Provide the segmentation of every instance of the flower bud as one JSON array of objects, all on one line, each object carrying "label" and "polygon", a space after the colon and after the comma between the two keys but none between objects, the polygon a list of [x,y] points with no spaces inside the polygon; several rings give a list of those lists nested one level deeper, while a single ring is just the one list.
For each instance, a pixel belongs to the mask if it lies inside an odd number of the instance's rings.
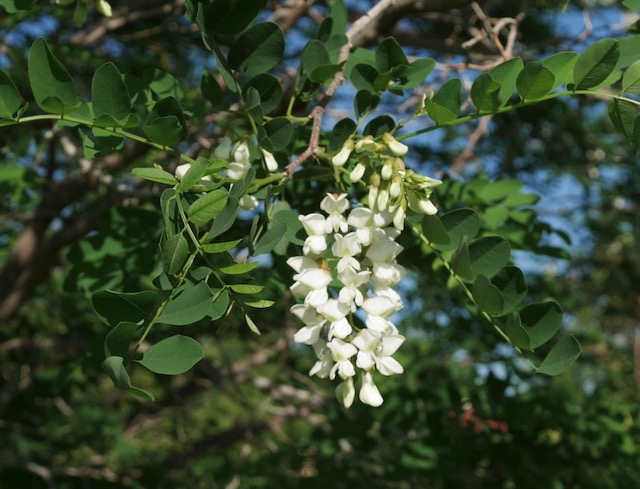
[{"label": "flower bud", "polygon": [[378,209],[381,211],[386,210],[388,206],[389,202],[389,194],[388,190],[384,189],[378,192],[377,203]]},{"label": "flower bud", "polygon": [[269,172],[273,173],[278,171],[278,167],[279,167],[278,163],[273,154],[263,149],[260,150],[263,154],[266,167]]},{"label": "flower bud", "polygon": [[378,193],[379,190],[377,186],[369,186],[368,201],[368,205],[370,209],[375,210],[375,206],[377,201]]},{"label": "flower bud", "polygon": [[341,150],[331,159],[333,166],[338,167],[342,167],[346,163],[354,148],[355,144],[352,139],[348,139],[343,145]]},{"label": "flower bud", "polygon": [[405,155],[408,151],[408,147],[402,143],[398,141],[389,133],[385,133],[383,136],[383,140],[387,145],[391,151],[393,153],[397,156],[401,156]]},{"label": "flower bud", "polygon": [[391,184],[389,188],[389,193],[391,198],[393,199],[397,199],[402,193],[402,185],[400,179],[394,179]]},{"label": "flower bud", "polygon": [[420,199],[418,205],[420,212],[426,215],[434,215],[437,213],[437,209],[433,203],[428,199]]},{"label": "flower bud", "polygon": [[350,175],[350,178],[353,183],[356,183],[361,180],[361,179],[365,172],[366,168],[362,163],[358,163],[354,169],[352,171]]},{"label": "flower bud", "polygon": [[361,152],[365,151],[376,152],[378,148],[379,144],[374,141],[372,136],[366,136],[355,144],[355,148],[356,152]]},{"label": "flower bud", "polygon": [[242,141],[236,148],[233,156],[235,162],[240,163],[250,163],[250,154],[249,147],[246,141]]},{"label": "flower bud", "polygon": [[401,204],[396,211],[394,215],[393,220],[394,227],[400,231],[404,229],[404,222],[405,212],[404,208]]},{"label": "flower bud", "polygon": [[96,8],[100,14],[106,17],[112,17],[113,15],[112,8],[110,4],[105,0],[98,0],[96,4]]},{"label": "flower bud", "polygon": [[190,163],[184,163],[186,164],[179,165],[176,169],[174,175],[177,180],[181,180],[189,169],[190,169],[191,165]]},{"label": "flower bud", "polygon": [[383,180],[390,180],[393,174],[393,167],[391,162],[390,161],[386,161],[382,167],[381,172],[381,176]]}]

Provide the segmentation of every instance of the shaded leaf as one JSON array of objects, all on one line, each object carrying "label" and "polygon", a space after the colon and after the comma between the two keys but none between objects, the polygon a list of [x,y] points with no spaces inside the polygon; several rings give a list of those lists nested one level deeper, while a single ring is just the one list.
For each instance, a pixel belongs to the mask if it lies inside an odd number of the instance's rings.
[{"label": "shaded leaf", "polygon": [[14,83],[8,75],[2,70],[0,70],[0,118],[12,118],[22,104],[22,99]]},{"label": "shaded leaf", "polygon": [[191,369],[196,363],[202,359],[204,355],[204,351],[201,345],[193,338],[181,335],[174,335],[163,340],[152,346],[143,353],[143,357],[138,362],[146,368],[155,373],[169,375],[176,375],[184,373]]},{"label": "shaded leaf", "polygon": [[566,335],[561,338],[554,346],[539,366],[536,372],[552,376],[559,375],[568,369],[580,355],[582,350],[580,344],[574,336]]},{"label": "shaded leaf", "polygon": [[112,290],[102,290],[92,294],[92,304],[96,312],[102,321],[111,327],[115,327],[122,322],[130,322],[137,323],[141,321],[147,321],[151,315],[155,307],[158,296],[156,292],[152,291],[145,291],[129,293],[110,291]]},{"label": "shaded leaf", "polygon": [[114,356],[126,357],[132,340],[140,325],[129,321],[122,321],[109,332],[104,342],[105,357]]},{"label": "shaded leaf", "polygon": [[469,249],[470,265],[471,271],[475,274],[481,274],[491,278],[502,268],[508,263],[510,256],[510,246],[507,240],[501,237],[484,237],[470,244]]},{"label": "shaded leaf", "polygon": [[229,53],[228,58],[229,66],[233,69],[241,73],[251,76],[268,72],[277,65],[280,61],[284,52],[284,35],[281,29],[277,24],[269,22],[265,22],[254,25],[242,34],[232,47]]},{"label": "shaded leaf", "polygon": [[179,272],[180,272],[186,261],[189,253],[189,244],[184,234],[179,233],[169,237],[164,244],[162,252],[163,262],[163,268],[166,273],[170,275],[174,275]]},{"label": "shaded leaf", "polygon": [[562,311],[558,303],[554,301],[538,303],[531,304],[522,309],[519,313],[522,323],[526,328],[531,341],[531,348],[535,349],[550,340],[561,328],[563,315]]},{"label": "shaded leaf", "polygon": [[200,282],[195,285],[187,284],[179,291],[178,295],[171,298],[167,303],[157,320],[158,323],[181,326],[195,323],[203,319],[207,314],[213,299],[212,293],[208,286],[205,282]]},{"label": "shaded leaf", "polygon": [[131,102],[128,90],[117,67],[112,62],[107,62],[99,67],[94,74],[91,87],[93,110],[96,119],[100,119],[104,120],[111,119],[116,125],[120,126],[124,125],[128,118],[131,108]]},{"label": "shaded leaf", "polygon": [[102,368],[109,376],[117,388],[125,390],[129,389],[131,386],[130,378],[124,366],[124,361],[123,357],[117,356],[111,356],[102,361]]},{"label": "shaded leaf", "polygon": [[601,39],[590,46],[580,55],[573,69],[574,85],[574,90],[581,90],[594,87],[604,81],[613,71],[616,67],[620,54],[619,46],[617,41],[613,39]]}]

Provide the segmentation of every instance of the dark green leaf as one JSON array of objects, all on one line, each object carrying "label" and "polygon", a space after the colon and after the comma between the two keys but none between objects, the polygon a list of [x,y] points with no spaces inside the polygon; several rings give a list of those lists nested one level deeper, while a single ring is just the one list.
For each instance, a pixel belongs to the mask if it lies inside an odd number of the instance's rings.
[{"label": "dark green leaf", "polygon": [[129,389],[131,386],[130,378],[124,366],[124,361],[123,357],[117,356],[110,356],[103,361],[102,366],[103,370],[107,373],[117,388],[125,390]]},{"label": "dark green leaf", "polygon": [[239,201],[237,197],[230,195],[227,200],[226,205],[214,221],[207,235],[207,239],[211,240],[228,230],[234,224],[239,208]]},{"label": "dark green leaf", "polygon": [[451,259],[451,267],[454,273],[465,280],[470,281],[474,279],[473,273],[470,266],[470,260],[469,249],[465,238],[460,241],[460,242]]},{"label": "dark green leaf", "polygon": [[381,97],[375,93],[365,90],[358,91],[354,100],[354,106],[355,112],[358,117],[363,117],[368,113],[373,111],[378,105],[381,101]]},{"label": "dark green leaf", "polygon": [[356,132],[357,127],[356,122],[349,118],[346,118],[339,121],[333,128],[329,137],[329,149],[331,152],[340,150],[345,142]]},{"label": "dark green leaf", "polygon": [[481,310],[486,312],[491,315],[501,315],[504,308],[504,300],[502,294],[498,288],[491,284],[491,283],[487,277],[483,275],[478,275],[474,283],[471,288],[472,295],[476,304]]},{"label": "dark green leaf", "polygon": [[561,338],[554,346],[539,366],[536,372],[552,376],[561,374],[569,368],[581,354],[581,347],[576,338],[570,335],[566,335]]},{"label": "dark green leaf", "polygon": [[590,46],[580,55],[574,67],[573,73],[575,90],[582,90],[592,88],[604,81],[613,72],[619,59],[620,53],[618,42],[613,39],[601,39]]},{"label": "dark green leaf", "polygon": [[79,101],[77,97],[73,80],[66,69],[52,53],[44,39],[38,38],[33,43],[29,53],[28,64],[29,78],[34,97],[39,107],[45,111],[57,114],[64,114],[78,105]]},{"label": "dark green leaf", "polygon": [[195,323],[203,319],[207,314],[213,299],[211,290],[205,282],[200,282],[195,285],[187,284],[180,290],[179,295],[173,297],[169,300],[161,314],[157,319],[158,323],[181,326]]},{"label": "dark green leaf", "polygon": [[512,266],[508,266],[500,270],[492,279],[492,283],[501,291],[504,301],[504,306],[503,313],[509,313],[515,311],[522,303],[527,294],[528,290],[523,273],[518,267]]},{"label": "dark green leaf", "polygon": [[414,61],[409,65],[409,69],[403,75],[400,82],[393,86],[394,88],[401,89],[414,89],[420,86],[435,67],[437,62],[430,58],[422,58]]},{"label": "dark green leaf", "polygon": [[554,301],[536,303],[528,305],[519,312],[522,323],[526,328],[531,341],[531,348],[535,349],[548,341],[558,332],[562,325],[563,314],[559,305]]},{"label": "dark green leaf", "polygon": [[202,157],[199,157],[189,168],[183,176],[180,182],[180,189],[183,191],[188,191],[201,181],[202,178],[209,173],[210,161]]},{"label": "dark green leaf", "polygon": [[377,48],[375,53],[376,67],[377,70],[382,73],[390,71],[398,65],[410,65],[399,43],[393,37],[389,37],[384,39]]},{"label": "dark green leaf", "polygon": [[115,123],[115,125],[122,126],[127,121],[131,108],[131,102],[128,90],[117,67],[112,62],[107,62],[98,68],[93,76],[91,89],[93,109],[96,119],[105,118],[111,118]]},{"label": "dark green leaf", "polygon": [[456,119],[460,111],[462,100],[462,81],[457,78],[453,78],[446,81],[431,98],[425,100],[425,107],[429,116],[438,124],[444,124]]},{"label": "dark green leaf", "polygon": [[516,313],[512,313],[507,318],[504,328],[505,333],[514,347],[526,350],[531,350],[530,338],[526,329],[521,324],[520,316]]},{"label": "dark green leaf", "polygon": [[328,51],[323,42],[313,39],[308,42],[304,48],[301,56],[302,66],[302,71],[304,75],[311,77],[312,72],[317,68],[323,65],[331,64],[330,56]]},{"label": "dark green leaf", "polygon": [[462,238],[464,237],[471,239],[477,234],[480,228],[480,219],[477,213],[470,209],[456,209],[445,214],[440,217],[442,223],[449,234],[450,240],[450,244],[438,244],[436,248],[446,251],[456,249]]},{"label": "dark green leaf", "polygon": [[223,290],[218,290],[217,294],[214,295],[214,299],[207,313],[207,315],[211,320],[215,320],[219,319],[225,315],[228,309],[230,300],[229,292],[225,289],[221,289]]},{"label": "dark green leaf", "polygon": [[622,83],[622,92],[624,92],[632,94],[636,94],[640,93],[640,60],[637,60],[632,64],[628,67],[623,76]]},{"label": "dark green leaf", "polygon": [[284,52],[284,35],[280,27],[276,24],[269,22],[264,22],[253,26],[243,33],[232,47],[228,56],[228,60],[230,67],[241,73],[251,76],[268,72],[277,65],[280,61]]},{"label": "dark green leaf", "polygon": [[229,104],[224,95],[224,93],[214,74],[206,70],[202,75],[201,80],[201,91],[204,99],[209,102],[214,110],[220,111],[228,109]]},{"label": "dark green leaf", "polygon": [[368,123],[365,128],[363,132],[364,135],[371,135],[375,137],[380,136],[387,132],[392,132],[395,127],[395,121],[390,116],[384,115],[375,118]]},{"label": "dark green leaf", "polygon": [[[294,134],[294,125],[285,117],[275,117],[264,124],[263,128],[270,147],[264,148],[271,152],[282,151],[287,148]],[[260,145],[264,147],[264,146],[262,140]]]},{"label": "dark green leaf", "polygon": [[474,274],[482,274],[488,277],[492,277],[503,267],[508,263],[510,256],[510,246],[507,240],[501,237],[484,237],[474,242],[469,246],[470,264],[471,269]]},{"label": "dark green leaf", "polygon": [[170,146],[180,141],[186,137],[187,131],[186,124],[180,103],[173,97],[167,97],[157,102],[154,106],[149,115],[147,124],[143,127],[143,131],[150,140],[158,144],[165,146]]},{"label": "dark green leaf", "polygon": [[244,87],[244,94],[250,86],[256,89],[259,95],[259,100],[263,114],[268,114],[279,106],[283,96],[283,90],[277,78],[269,74],[260,74],[248,81]]},{"label": "dark green leaf", "polygon": [[93,306],[101,320],[111,327],[114,327],[121,322],[130,322],[137,323],[141,321],[147,321],[151,315],[155,307],[157,300],[157,293],[152,291],[146,291],[130,293],[118,292],[107,290],[102,290],[93,294],[92,299]]},{"label": "dark green leaf", "polygon": [[500,84],[496,81],[487,73],[482,73],[475,80],[471,88],[470,95],[473,102],[478,111],[481,112],[491,113],[495,112],[501,107],[502,103],[500,97],[500,93],[502,88]]},{"label": "dark green leaf", "polygon": [[108,334],[105,339],[104,345],[105,357],[114,356],[126,357],[132,340],[136,331],[140,328],[140,324],[124,321],[117,324]]},{"label": "dark green leaf", "polygon": [[22,99],[15,85],[9,76],[2,70],[0,70],[0,118],[12,118],[22,104]]},{"label": "dark green leaf", "polygon": [[439,218],[435,215],[425,215],[422,219],[421,229],[424,235],[431,243],[438,244],[447,245],[451,243],[451,240],[447,231]]},{"label": "dark green leaf", "polygon": [[253,256],[256,256],[268,253],[272,251],[283,237],[287,229],[286,224],[279,222],[273,222],[265,234],[261,236],[254,249]]},{"label": "dark green leaf", "polygon": [[205,27],[210,34],[237,34],[244,30],[258,15],[266,6],[268,0],[217,0],[207,7],[205,18]]},{"label": "dark green leaf", "polygon": [[374,67],[367,64],[357,64],[350,73],[350,80],[358,91],[362,90],[377,93],[377,90],[374,85],[376,79],[378,75],[378,71]]},{"label": "dark green leaf", "polygon": [[236,247],[243,239],[238,239],[236,240],[224,242],[207,244],[202,246],[204,252],[213,254],[222,253],[230,250]]},{"label": "dark green leaf", "polygon": [[174,275],[181,271],[187,259],[189,252],[189,245],[185,236],[181,233],[170,236],[167,239],[162,250],[163,262],[163,267],[165,272],[170,275]]},{"label": "dark green leaf", "polygon": [[196,363],[202,359],[204,355],[204,351],[201,345],[195,339],[181,335],[174,335],[163,340],[152,346],[143,353],[143,358],[137,362],[156,374],[175,375],[184,373],[191,369]]},{"label": "dark green leaf", "polygon": [[536,100],[541,98],[548,94],[553,89],[555,82],[555,78],[552,72],[544,66],[542,62],[534,61],[526,64],[524,68],[517,77],[517,88],[522,100]]},{"label": "dark green leaf", "polygon": [[636,144],[634,136],[634,129],[635,123],[638,118],[638,110],[635,104],[624,101],[615,100],[609,104],[609,115],[611,120],[614,125],[627,139],[632,145]]},{"label": "dark green leaf", "polygon": [[500,88],[498,97],[500,106],[504,106],[511,98],[516,88],[517,78],[524,66],[521,58],[515,57],[500,64],[488,72],[492,79],[500,84]]}]

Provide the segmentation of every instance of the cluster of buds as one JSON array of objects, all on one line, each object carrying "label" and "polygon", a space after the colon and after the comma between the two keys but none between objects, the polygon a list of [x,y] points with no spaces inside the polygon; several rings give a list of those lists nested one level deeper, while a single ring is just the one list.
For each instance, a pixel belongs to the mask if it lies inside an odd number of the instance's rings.
[{"label": "cluster of buds", "polygon": [[405,340],[389,317],[403,307],[402,299],[393,288],[406,274],[405,269],[395,261],[403,247],[395,241],[400,232],[391,225],[393,217],[389,212],[378,212],[366,207],[351,207],[346,194],[328,194],[319,205],[324,213],[314,213],[299,217],[308,236],[303,247],[303,256],[290,257],[287,262],[296,272],[291,290],[294,296],[305,299],[303,303],[294,305],[290,310],[305,324],[294,336],[294,341],[312,346],[318,359],[308,374],[341,381],[336,390],[337,399],[346,407],[350,407],[356,397],[355,379],[360,371],[359,400],[371,406],[380,406],[384,400],[374,382],[373,375],[376,371],[385,376],[403,373],[403,367],[392,356]]},{"label": "cluster of buds", "polygon": [[394,138],[390,133],[385,133],[379,142],[371,136],[366,136],[355,142],[351,139],[347,140],[340,151],[332,158],[332,164],[336,167],[344,166],[354,151],[358,156],[358,162],[350,173],[350,179],[352,183],[357,183],[368,177],[368,194],[367,205],[375,212],[390,212],[393,216],[393,223],[397,229],[402,230],[404,225],[404,219],[407,208],[418,213],[430,215],[434,214],[438,211],[430,199],[433,187],[440,185],[441,181],[424,176],[406,168],[402,157],[408,152],[408,147]]},{"label": "cluster of buds", "polygon": [[[250,148],[247,142],[243,140],[234,145],[230,138],[225,137],[213,152],[213,157],[219,159],[225,160],[229,162],[224,174],[225,177],[232,181],[237,181],[245,178],[251,166]],[[278,171],[278,163],[273,154],[263,149],[260,149],[266,169],[270,172],[273,173]],[[246,210],[254,210],[258,205],[258,201],[253,195],[245,194],[240,198],[240,207]],[[181,180],[191,166],[190,162],[177,166],[175,173],[176,179]],[[201,180],[211,180],[211,176],[207,175]]]}]

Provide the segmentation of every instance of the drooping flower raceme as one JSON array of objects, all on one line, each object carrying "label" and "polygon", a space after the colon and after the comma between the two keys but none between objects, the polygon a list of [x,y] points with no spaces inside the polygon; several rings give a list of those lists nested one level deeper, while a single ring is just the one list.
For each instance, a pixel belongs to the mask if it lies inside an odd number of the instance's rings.
[{"label": "drooping flower raceme", "polygon": [[290,291],[304,303],[294,305],[290,310],[305,324],[294,336],[295,341],[312,346],[318,359],[309,374],[342,381],[336,389],[336,397],[348,408],[352,403],[356,392],[355,381],[360,378],[359,400],[372,406],[378,406],[384,401],[374,382],[374,371],[386,376],[403,373],[403,367],[392,357],[404,341],[389,317],[402,308],[402,298],[393,288],[407,272],[395,260],[404,247],[394,241],[399,233],[393,226],[391,213],[363,207],[352,208],[346,194],[328,194],[319,205],[323,212],[299,217],[308,236],[303,247],[303,256],[289,258],[287,262],[296,272]]}]

